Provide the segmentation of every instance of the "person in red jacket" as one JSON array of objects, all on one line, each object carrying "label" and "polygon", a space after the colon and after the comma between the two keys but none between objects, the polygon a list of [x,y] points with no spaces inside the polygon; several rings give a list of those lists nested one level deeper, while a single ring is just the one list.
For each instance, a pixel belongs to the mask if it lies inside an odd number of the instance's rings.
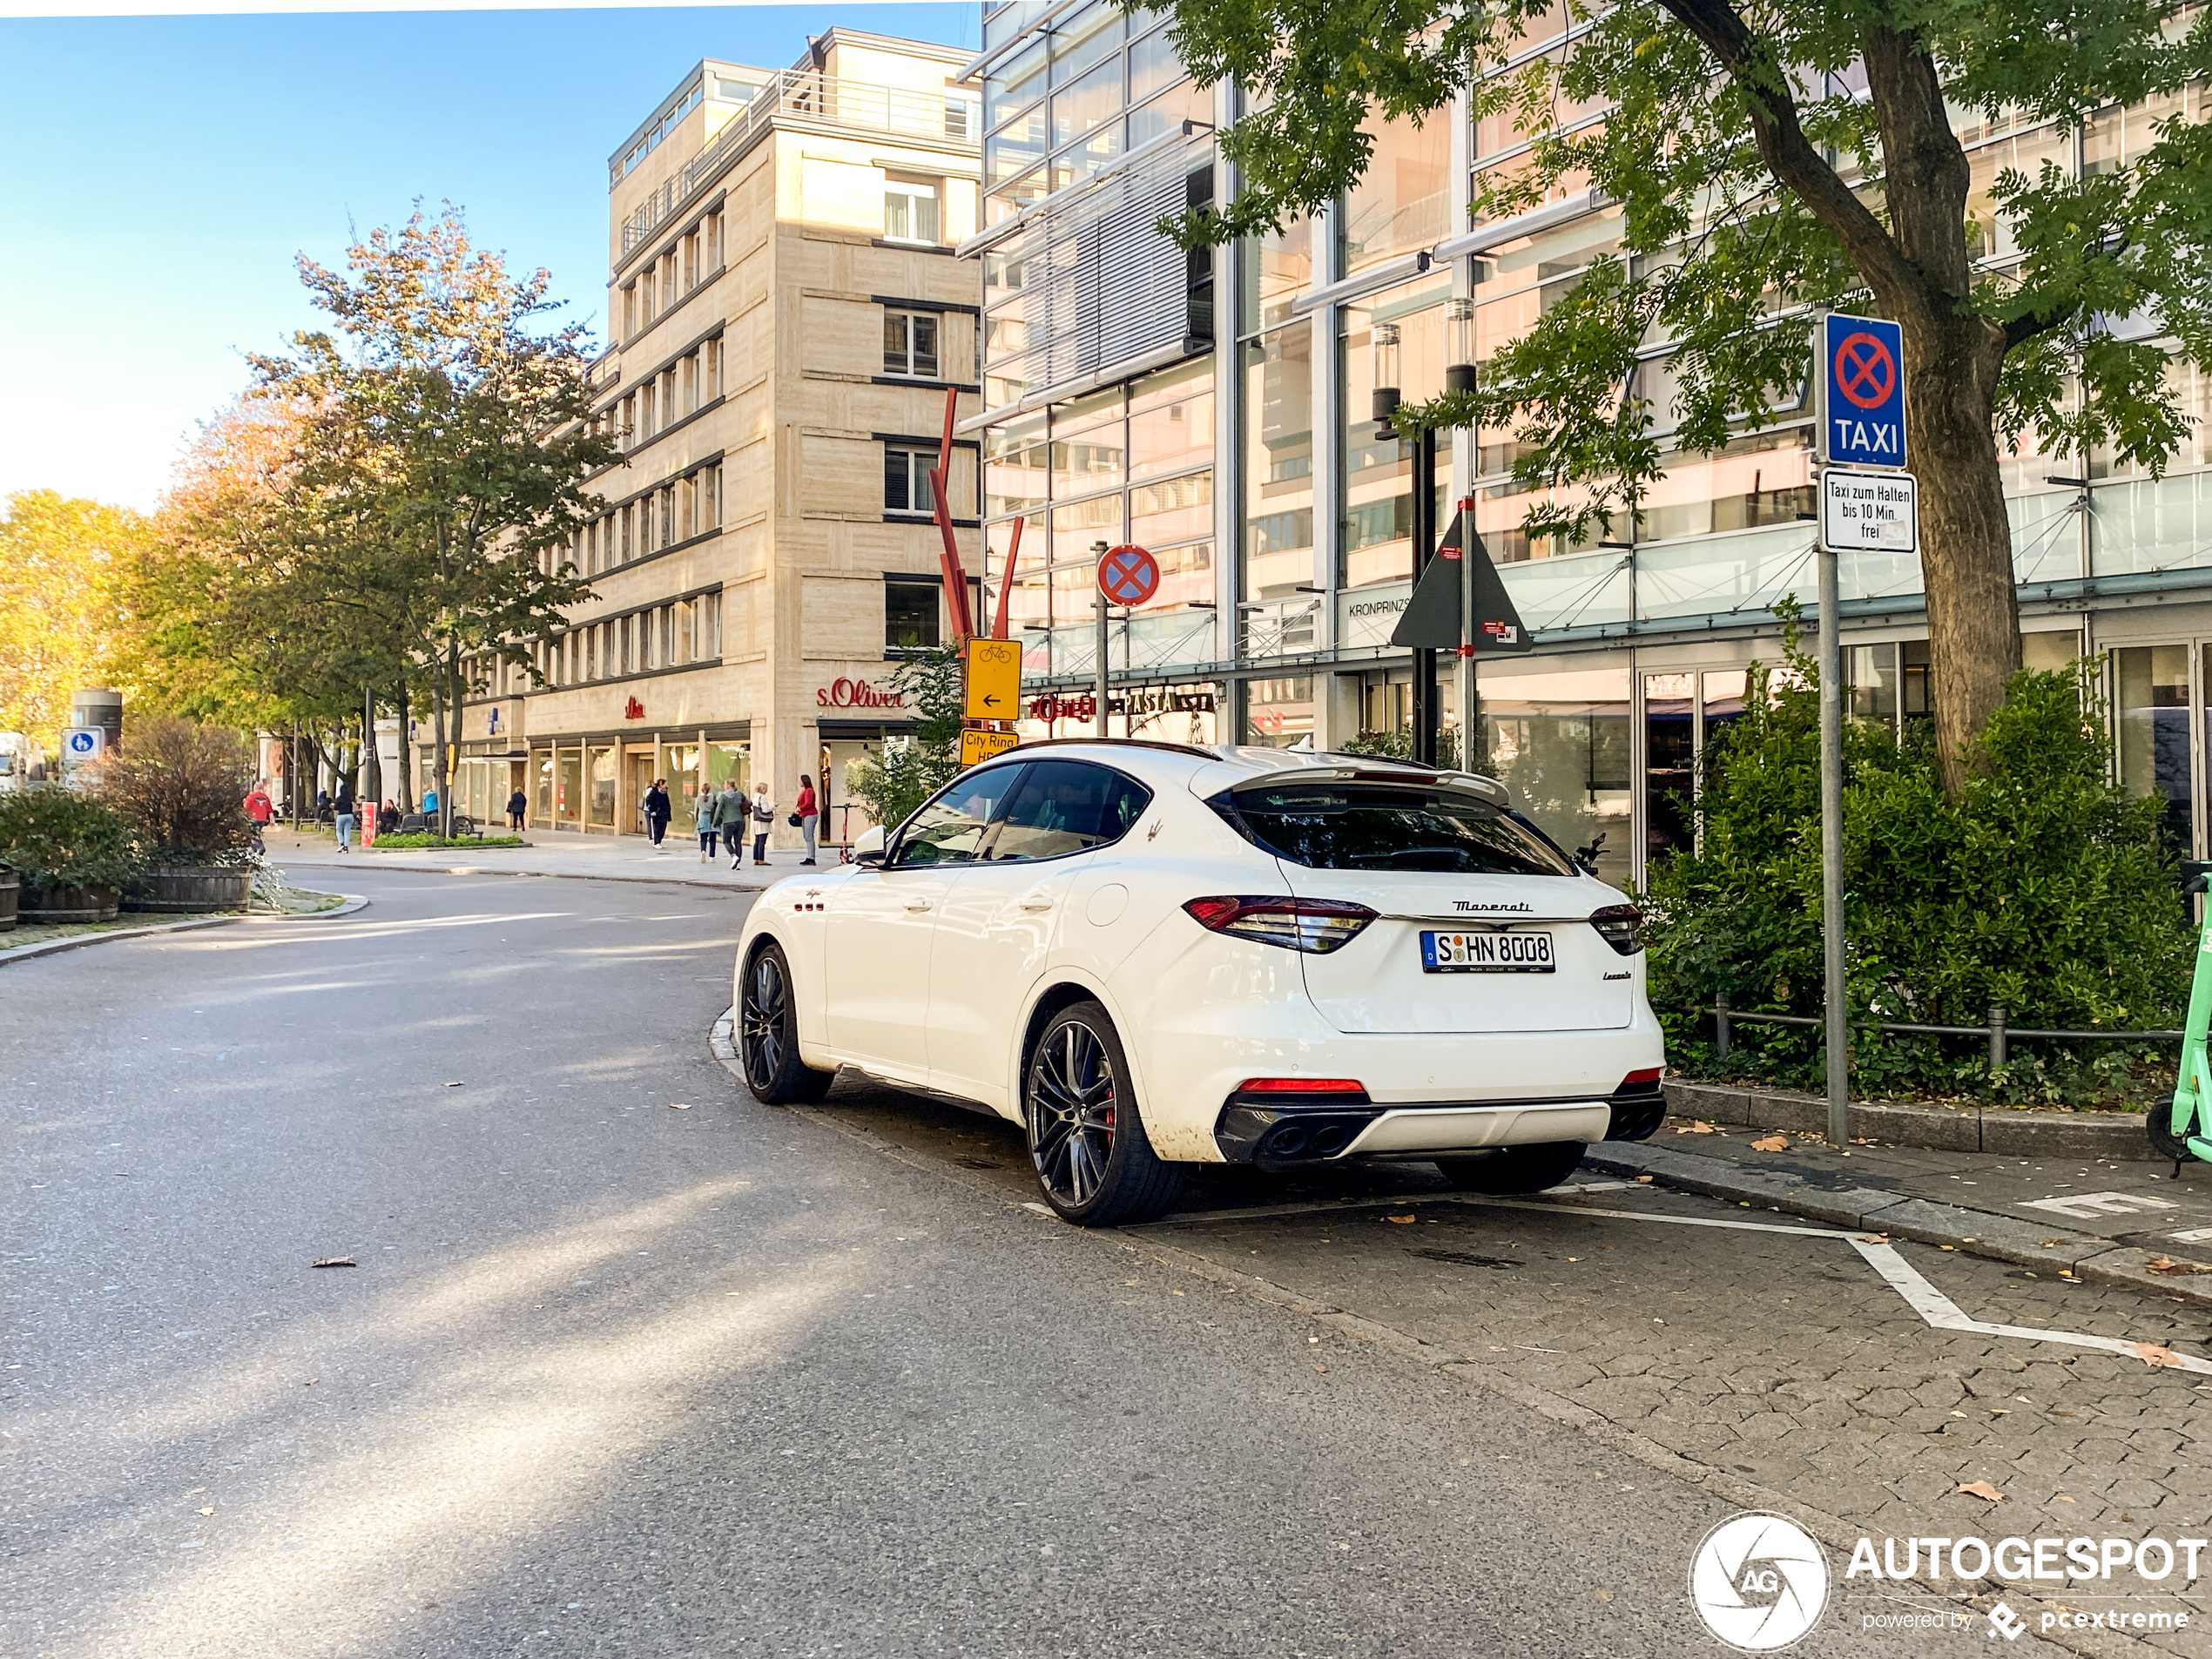
[{"label": "person in red jacket", "polygon": [[254,826],[253,846],[256,853],[265,853],[264,831],[273,816],[273,805],[266,789],[266,780],[257,780],[253,791],[243,799],[244,810]]},{"label": "person in red jacket", "polygon": [[811,866],[816,863],[819,808],[816,793],[811,776],[802,773],[799,790],[795,800],[792,821],[803,830],[806,854],[801,863]]}]

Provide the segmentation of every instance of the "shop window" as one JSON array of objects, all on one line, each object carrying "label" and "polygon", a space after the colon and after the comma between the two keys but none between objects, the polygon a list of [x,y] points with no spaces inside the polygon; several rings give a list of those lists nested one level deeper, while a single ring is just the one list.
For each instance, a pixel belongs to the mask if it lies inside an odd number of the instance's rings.
[{"label": "shop window", "polygon": [[[1629,726],[1629,678],[1626,669],[1524,675],[1482,674],[1478,692],[1482,732],[1477,752],[1486,770],[1509,786],[1531,819],[1565,849],[1595,867],[1602,880],[1623,887],[1631,880]],[[1743,676],[1738,671],[1705,676],[1707,708],[1728,718],[1733,683],[1733,711],[1741,712]]]},{"label": "shop window", "polygon": [[941,242],[941,184],[937,181],[918,181],[889,178],[886,182],[884,234],[887,239],[935,246]]},{"label": "shop window", "polygon": [[885,643],[887,655],[896,655],[935,647],[941,641],[940,586],[936,582],[887,577],[885,585]]},{"label": "shop window", "polygon": [[555,798],[555,818],[557,822],[573,826],[580,821],[583,802],[583,758],[581,750],[558,751]]},{"label": "shop window", "polygon": [[934,510],[934,499],[928,475],[938,456],[935,450],[886,445],[884,509],[887,514],[927,516]]},{"label": "shop window", "polygon": [[2188,856],[2192,846],[2193,791],[2191,779],[2188,647],[2177,645],[2120,648],[2112,653],[2116,681],[2115,709],[2120,779],[2132,795],[2160,799],[2163,805],[2165,837],[2174,856]]},{"label": "shop window", "polygon": [[589,750],[590,794],[589,799],[589,823],[594,826],[611,828],[614,825],[617,792],[617,751],[610,746],[599,746]]},{"label": "shop window", "polygon": [[554,758],[551,751],[535,751],[530,763],[535,783],[535,819],[540,823],[550,823],[554,817]]},{"label": "shop window", "polygon": [[884,370],[885,374],[934,380],[939,376],[938,318],[934,314],[887,311],[885,315]]},{"label": "shop window", "polygon": [[1244,730],[1241,741],[1251,745],[1288,748],[1311,740],[1313,725],[1312,678],[1301,677],[1252,680],[1246,685]]}]

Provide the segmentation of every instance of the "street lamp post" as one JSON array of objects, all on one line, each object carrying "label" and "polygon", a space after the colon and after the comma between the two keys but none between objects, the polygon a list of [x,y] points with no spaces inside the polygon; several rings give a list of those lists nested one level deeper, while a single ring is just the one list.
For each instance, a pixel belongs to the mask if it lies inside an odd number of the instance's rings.
[{"label": "street lamp post", "polygon": [[[1433,428],[1425,427],[1413,436],[1411,529],[1413,582],[1418,584],[1435,551],[1434,496],[1436,448]],[[1400,401],[1400,329],[1395,323],[1378,322],[1372,326],[1373,380],[1372,410],[1379,437],[1389,439],[1399,437],[1392,423]],[[1418,646],[1413,650],[1412,691],[1413,759],[1420,765],[1435,765],[1439,721],[1435,694],[1435,651]]]}]

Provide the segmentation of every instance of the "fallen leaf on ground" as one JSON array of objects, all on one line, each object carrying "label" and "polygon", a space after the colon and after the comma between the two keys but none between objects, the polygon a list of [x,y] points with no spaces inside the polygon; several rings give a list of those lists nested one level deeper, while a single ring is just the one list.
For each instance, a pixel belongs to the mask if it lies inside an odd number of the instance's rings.
[{"label": "fallen leaf on ground", "polygon": [[320,1258],[314,1260],[309,1264],[314,1268],[327,1268],[354,1267],[358,1264],[353,1257]]},{"label": "fallen leaf on ground", "polygon": [[2147,1264],[2150,1271],[2168,1274],[2200,1274],[2212,1271],[2212,1268],[2188,1262],[2176,1262],[2168,1258],[2162,1256]]},{"label": "fallen leaf on ground", "polygon": [[2078,1499],[2064,1494],[2057,1494],[2055,1501],[2078,1505]]},{"label": "fallen leaf on ground", "polygon": [[449,1081],[443,1083],[444,1087],[450,1088],[464,1086],[461,1081]]},{"label": "fallen leaf on ground", "polygon": [[1752,1150],[1768,1152],[1778,1152],[1789,1150],[1791,1143],[1782,1135],[1775,1134],[1750,1143]]},{"label": "fallen leaf on ground", "polygon": [[2182,1358],[2169,1348],[2149,1343],[2133,1344],[2133,1352],[2152,1368],[2185,1368]]},{"label": "fallen leaf on ground", "polygon": [[1870,1244],[1883,1244],[1890,1242],[1887,1235],[1878,1234],[1859,1237],[1858,1242]]},{"label": "fallen leaf on ground", "polygon": [[1593,1594],[1596,1600],[1603,1603],[1610,1603],[1614,1599],[1614,1593],[1608,1588],[1601,1587],[1594,1589]]},{"label": "fallen leaf on ground", "polygon": [[1957,1493],[1974,1496],[1993,1504],[2003,1501],[2005,1494],[1986,1480],[1978,1480],[1959,1485],[1955,1489]]},{"label": "fallen leaf on ground", "polygon": [[1649,1184],[1653,1183],[1654,1177],[1649,1175],[1635,1177],[1635,1184]]},{"label": "fallen leaf on ground", "polygon": [[216,1512],[212,1506],[206,1506],[199,1508],[199,1514],[204,1516],[212,1516]]},{"label": "fallen leaf on ground", "polygon": [[1325,1366],[1316,1364],[1312,1367],[1317,1373],[1326,1374],[1328,1368]]},{"label": "fallen leaf on ground", "polygon": [[1417,1220],[1417,1216],[1411,1214],[1400,1216],[1397,1215],[1387,1216],[1386,1219],[1391,1223],[1398,1224],[1412,1224]]},{"label": "fallen leaf on ground", "polygon": [[1714,1125],[1703,1120],[1697,1120],[1686,1126],[1678,1126],[1675,1131],[1677,1135],[1689,1134],[1710,1135],[1717,1132]]},{"label": "fallen leaf on ground", "polygon": [[684,1110],[692,1109],[690,1103],[671,1103],[671,1109]]}]

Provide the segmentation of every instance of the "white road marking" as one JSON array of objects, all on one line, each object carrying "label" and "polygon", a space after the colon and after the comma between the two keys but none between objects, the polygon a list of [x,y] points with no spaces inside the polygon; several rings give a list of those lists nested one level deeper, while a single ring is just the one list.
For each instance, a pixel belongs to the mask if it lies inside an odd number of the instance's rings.
[{"label": "white road marking", "polygon": [[[1932,1327],[2010,1339],[2056,1343],[2097,1350],[2212,1377],[2212,1361],[2168,1350],[2161,1345],[2132,1343],[2123,1339],[2047,1329],[1986,1323],[1972,1319],[1904,1260],[1893,1246],[1851,1236],[1851,1244]],[[2144,1350],[2153,1349],[2159,1357],[2155,1361]]]},{"label": "white road marking", "polygon": [[2022,1207],[2059,1214],[2074,1219],[2090,1220],[2101,1216],[2177,1209],[2178,1204],[2147,1195],[2120,1192],[2100,1192],[2054,1197],[2025,1203]]},{"label": "white road marking", "polygon": [[2198,1243],[2212,1240],[2212,1228],[2198,1228],[2172,1233],[2168,1236],[2172,1241],[2186,1243]]}]

